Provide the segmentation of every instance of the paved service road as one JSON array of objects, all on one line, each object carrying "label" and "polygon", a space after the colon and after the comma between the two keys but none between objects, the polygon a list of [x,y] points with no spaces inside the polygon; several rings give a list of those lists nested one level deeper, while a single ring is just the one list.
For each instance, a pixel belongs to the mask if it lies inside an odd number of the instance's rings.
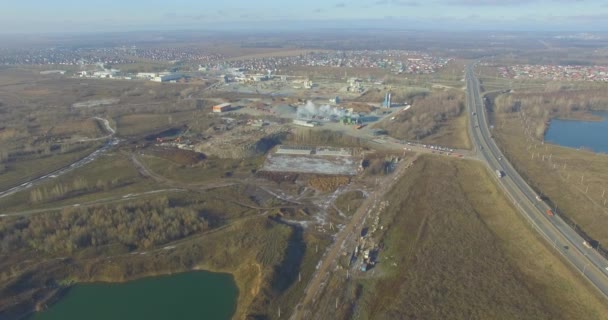
[{"label": "paved service road", "polygon": [[546,211],[552,209],[542,201],[537,200],[537,195],[534,191],[511,165],[494,142],[482,99],[479,82],[474,73],[474,65],[469,65],[466,70],[467,100],[468,112],[472,113],[469,129],[473,143],[480,159],[486,162],[490,169],[495,173],[497,169],[505,173],[501,179],[496,175],[500,185],[506,193],[508,197],[537,231],[568,261],[605,296],[608,296],[608,262],[595,250],[587,247],[583,244],[584,240],[557,215],[549,216]]},{"label": "paved service road", "polygon": [[40,184],[48,180],[56,178],[61,175],[65,174],[83,166],[95,160],[101,155],[119,143],[118,138],[111,137],[105,142],[103,146],[85,157],[73,163],[62,168],[49,173],[16,186],[4,191],[0,191],[0,199],[28,189]]},{"label": "paved service road", "polygon": [[56,178],[59,176],[81,167],[95,160],[101,155],[119,143],[119,139],[114,137],[115,131],[110,125],[108,120],[98,117],[94,117],[94,119],[101,122],[108,135],[100,138],[88,139],[82,140],[80,142],[102,140],[106,140],[103,146],[93,152],[85,157],[71,164],[44,175],[22,183],[21,184],[4,191],[0,191],[0,199],[28,189],[34,186],[38,185],[47,180]]}]

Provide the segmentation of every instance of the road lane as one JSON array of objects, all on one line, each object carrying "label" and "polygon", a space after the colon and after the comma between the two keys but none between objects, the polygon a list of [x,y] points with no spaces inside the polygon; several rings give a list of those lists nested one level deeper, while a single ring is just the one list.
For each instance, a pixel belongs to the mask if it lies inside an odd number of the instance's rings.
[{"label": "road lane", "polygon": [[608,297],[608,270],[605,269],[608,264],[604,258],[596,251],[588,248],[583,245],[584,240],[558,216],[549,216],[546,212],[550,207],[545,203],[536,199],[536,193],[524,180],[504,156],[492,138],[489,123],[480,92],[479,83],[474,74],[473,66],[468,66],[466,72],[467,94],[467,102],[468,112],[474,115],[469,129],[476,148],[481,159],[485,161],[492,171],[499,170],[505,172],[505,176],[497,180],[509,198],[524,215],[537,231],[550,243],[604,295]]}]

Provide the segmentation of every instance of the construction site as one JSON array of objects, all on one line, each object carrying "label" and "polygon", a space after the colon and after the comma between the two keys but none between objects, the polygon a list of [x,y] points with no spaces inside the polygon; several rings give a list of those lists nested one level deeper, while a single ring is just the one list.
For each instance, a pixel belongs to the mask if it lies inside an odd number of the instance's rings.
[{"label": "construction site", "polygon": [[273,172],[290,172],[329,175],[340,175],[353,176],[362,171],[362,159],[353,155],[353,150],[346,148],[316,147],[299,146],[279,146],[276,152],[268,155],[264,164],[263,170]]}]

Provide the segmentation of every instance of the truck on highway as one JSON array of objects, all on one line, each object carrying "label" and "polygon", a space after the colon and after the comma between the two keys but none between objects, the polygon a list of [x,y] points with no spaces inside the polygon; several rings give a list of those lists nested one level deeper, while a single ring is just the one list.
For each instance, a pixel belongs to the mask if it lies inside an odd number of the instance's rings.
[{"label": "truck on highway", "polygon": [[505,175],[503,171],[497,169],[496,172],[497,177],[500,178],[501,178]]},{"label": "truck on highway", "polygon": [[554,216],[554,214],[552,210],[551,209],[547,209],[546,211],[547,215],[552,216]]}]

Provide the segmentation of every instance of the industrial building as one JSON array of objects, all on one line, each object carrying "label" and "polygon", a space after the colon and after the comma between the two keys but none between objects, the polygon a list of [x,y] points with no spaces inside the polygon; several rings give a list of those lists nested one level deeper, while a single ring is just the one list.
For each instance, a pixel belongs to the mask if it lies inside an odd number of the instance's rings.
[{"label": "industrial building", "polygon": [[392,106],[392,99],[391,94],[389,91],[387,94],[386,92],[385,98],[382,104],[383,107],[386,108],[391,108]]},{"label": "industrial building", "polygon": [[315,123],[311,121],[298,119],[294,119],[292,123],[300,126],[309,127],[315,127]]},{"label": "industrial building", "polygon": [[214,105],[212,111],[215,113],[221,113],[229,111],[233,108],[232,107],[230,103],[222,103],[224,104]]},{"label": "industrial building", "polygon": [[316,155],[321,156],[352,156],[352,150],[348,148],[344,148],[324,147],[317,147],[315,153]]},{"label": "industrial building", "polygon": [[279,145],[276,152],[277,154],[281,154],[302,155],[311,155],[315,149],[314,147],[306,146],[295,146]]},{"label": "industrial building", "polygon": [[165,82],[176,81],[184,77],[182,74],[163,74],[165,75],[160,75],[153,78],[152,81],[159,82]]}]

